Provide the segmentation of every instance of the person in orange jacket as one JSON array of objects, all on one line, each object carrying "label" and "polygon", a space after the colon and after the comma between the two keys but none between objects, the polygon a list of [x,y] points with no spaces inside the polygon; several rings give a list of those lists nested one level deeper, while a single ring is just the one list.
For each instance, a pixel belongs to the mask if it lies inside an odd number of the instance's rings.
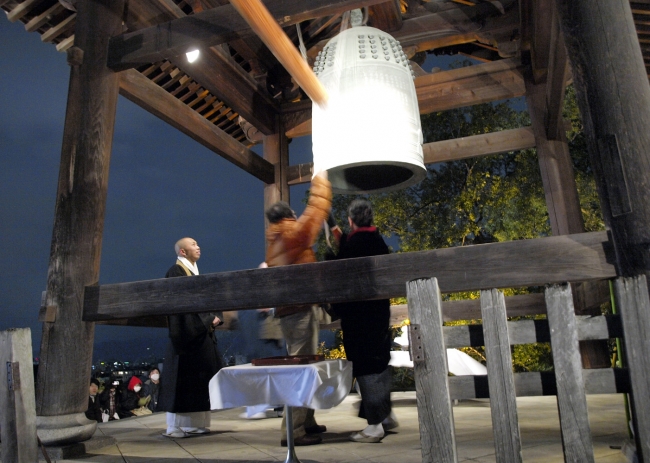
[{"label": "person in orange jacket", "polygon": [[[327,178],[327,172],[319,172],[312,180],[308,204],[302,215],[298,219],[288,203],[281,201],[274,204],[264,212],[270,224],[266,232],[267,247],[265,260],[269,267],[315,262],[316,258],[312,248],[330,212],[332,197],[331,185]],[[276,307],[274,316],[279,318],[289,355],[317,354],[319,315],[320,309],[310,305],[287,307]],[[319,444],[323,440],[318,434],[326,431],[326,427],[316,423],[313,409],[298,407],[293,409],[294,427],[294,446]],[[286,437],[280,440],[282,446],[287,446]],[[283,418],[282,429],[285,436],[286,422]]]}]

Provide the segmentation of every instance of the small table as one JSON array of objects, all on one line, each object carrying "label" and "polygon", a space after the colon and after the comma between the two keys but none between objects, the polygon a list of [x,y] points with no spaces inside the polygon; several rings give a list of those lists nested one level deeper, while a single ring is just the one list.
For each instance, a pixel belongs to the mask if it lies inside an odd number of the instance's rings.
[{"label": "small table", "polygon": [[298,365],[255,366],[247,364],[223,368],[211,379],[209,385],[211,409],[220,409],[261,404],[286,404],[287,445],[288,449],[286,463],[300,463],[296,455],[293,440],[293,430],[292,407],[306,407],[314,409],[327,409],[338,405],[349,393],[352,380],[352,363],[341,359]]}]

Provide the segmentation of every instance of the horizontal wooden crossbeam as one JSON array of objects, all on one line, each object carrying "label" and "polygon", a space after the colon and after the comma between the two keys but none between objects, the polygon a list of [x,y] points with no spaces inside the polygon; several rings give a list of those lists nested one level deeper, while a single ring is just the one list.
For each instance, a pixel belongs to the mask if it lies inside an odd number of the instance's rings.
[{"label": "horizontal wooden crossbeam", "polygon": [[[425,114],[523,96],[526,91],[523,75],[528,66],[522,65],[518,59],[506,59],[498,61],[481,64],[420,76],[415,79],[415,84],[420,114]],[[288,137],[292,138],[312,134],[311,117],[303,116],[305,121],[286,132]]]},{"label": "horizontal wooden crossbeam", "polygon": [[523,96],[526,92],[523,74],[526,68],[517,59],[508,59],[417,77],[415,81],[420,113],[425,114],[505,99]]},{"label": "horizontal wooden crossbeam", "polygon": [[[605,369],[583,369],[582,373],[587,394],[609,394],[630,392],[629,369],[607,368]],[[526,372],[524,373],[514,373],[516,396],[520,397],[529,396],[548,396],[557,395],[557,386],[554,372]],[[449,378],[450,399],[455,400],[482,398],[489,398],[488,376],[455,376]]]},{"label": "horizontal wooden crossbeam", "polygon": [[119,74],[120,94],[184,133],[214,152],[266,183],[274,183],[274,166],[247,148],[210,122],[198,113],[138,72],[134,70],[127,70]]},{"label": "horizontal wooden crossbeam", "polygon": [[[221,44],[236,38],[244,38],[254,34],[250,27],[230,4],[228,4],[133,32],[123,34],[112,38],[109,45],[108,67],[118,71],[143,64],[155,62],[181,55],[195,48],[205,48]],[[337,14],[357,8],[383,2],[386,0],[311,0],[307,2],[300,0],[267,0],[264,5],[283,27],[322,16]]]},{"label": "horizontal wooden crossbeam", "polygon": [[442,291],[453,292],[504,287],[518,287],[562,282],[612,278],[616,276],[613,250],[604,231],[581,234],[452,248],[354,259],[200,275],[195,277],[153,280],[85,287],[83,320],[96,321],[147,316],[284,306],[289,305],[378,299],[405,296],[405,283],[416,278],[437,277]]},{"label": "horizontal wooden crossbeam", "polygon": [[[522,127],[524,128],[513,129],[490,133],[428,143],[423,145],[423,160],[425,165],[441,162],[446,162],[519,150],[531,148],[536,146],[535,138],[531,127]],[[313,166],[312,162],[290,166],[287,174],[288,184],[293,185],[311,181]]]}]

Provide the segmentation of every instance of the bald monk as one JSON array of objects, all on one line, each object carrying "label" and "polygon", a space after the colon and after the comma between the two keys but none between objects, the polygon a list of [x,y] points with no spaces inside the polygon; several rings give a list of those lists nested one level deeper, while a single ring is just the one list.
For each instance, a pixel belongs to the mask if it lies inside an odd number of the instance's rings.
[{"label": "bald monk", "polygon": [[[173,315],[168,316],[168,321],[170,344],[164,361],[159,406],[163,410],[167,411],[167,431],[162,435],[172,438],[182,438],[194,434],[206,434],[210,432],[210,413],[209,382],[222,366],[221,356],[217,349],[217,343],[214,333],[215,327],[223,323],[223,314],[218,313],[209,313]],[[200,248],[194,239],[187,237],[178,241],[175,245],[177,261],[167,272],[165,277],[191,277],[199,274],[197,262],[201,255]]]}]

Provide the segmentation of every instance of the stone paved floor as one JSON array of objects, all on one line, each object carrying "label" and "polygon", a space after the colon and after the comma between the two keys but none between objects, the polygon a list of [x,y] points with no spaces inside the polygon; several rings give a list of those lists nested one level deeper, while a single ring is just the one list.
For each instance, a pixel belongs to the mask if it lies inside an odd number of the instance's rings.
[{"label": "stone paved floor", "polygon": [[[160,436],[165,428],[165,414],[159,414],[100,424],[97,432],[115,438],[117,444],[94,451],[92,455],[59,462],[94,463],[185,463],[192,462],[213,463],[285,461],[286,449],[280,447],[280,419],[274,418],[254,421],[238,419],[238,415],[243,409],[212,412],[212,434],[175,440]],[[347,441],[348,434],[364,427],[364,421],[357,418],[354,406],[359,396],[351,395],[336,409],[317,411],[318,422],[327,426],[323,444],[309,447],[297,447],[296,452],[302,463],[321,462],[342,462],[413,463],[422,461],[415,396],[414,392],[393,393],[394,408],[401,426],[389,433],[380,444],[360,444]],[[524,397],[518,399],[518,410],[522,440],[524,462],[564,462],[555,397]],[[596,462],[609,463],[627,462],[620,448],[627,436],[622,395],[588,395],[590,422]],[[458,455],[461,462],[495,462],[489,401],[485,400],[461,401],[454,409]]]}]

